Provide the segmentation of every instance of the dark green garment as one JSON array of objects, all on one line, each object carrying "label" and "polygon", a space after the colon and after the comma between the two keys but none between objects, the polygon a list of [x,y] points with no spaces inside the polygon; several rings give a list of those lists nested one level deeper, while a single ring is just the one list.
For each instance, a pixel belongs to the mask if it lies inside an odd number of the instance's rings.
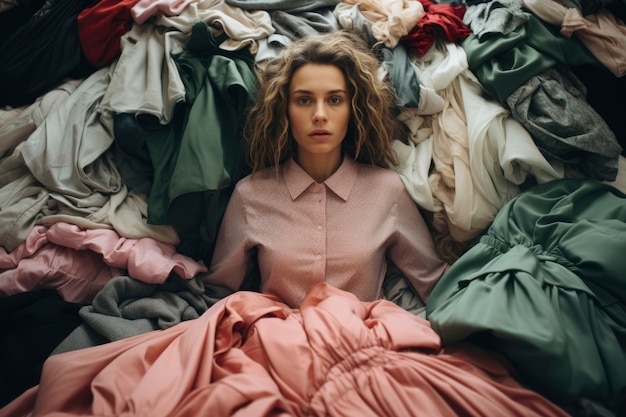
[{"label": "dark green garment", "polygon": [[559,64],[568,66],[573,65],[591,64],[599,65],[597,60],[582,43],[575,38],[567,38],[563,36],[555,29],[543,23],[536,17],[531,15],[526,23],[507,35],[492,36],[482,41],[475,35],[468,36],[461,44],[467,56],[469,68],[476,76],[487,91],[493,95],[502,105],[506,106],[506,99],[514,91],[533,77]]},{"label": "dark green garment", "polygon": [[168,129],[156,131],[146,142],[154,170],[154,179],[148,202],[148,222],[155,224],[170,224],[175,227],[182,242],[177,248],[179,252],[209,263],[217,231],[234,185],[246,172],[242,150],[242,129],[247,110],[254,100],[256,92],[256,78],[252,69],[254,61],[248,50],[226,51],[219,47],[226,35],[216,39],[206,23],[199,21],[193,26],[191,35],[183,52],[172,57],[176,64],[186,89],[185,102],[178,105],[172,122]]},{"label": "dark green garment", "polygon": [[505,354],[515,365],[523,382],[557,402],[568,403],[582,397],[600,401],[610,407],[616,407],[626,396],[626,195],[612,187],[589,180],[564,179],[529,188],[503,207],[479,243],[457,260],[434,288],[427,303],[427,317],[446,345],[464,340],[475,342]]}]

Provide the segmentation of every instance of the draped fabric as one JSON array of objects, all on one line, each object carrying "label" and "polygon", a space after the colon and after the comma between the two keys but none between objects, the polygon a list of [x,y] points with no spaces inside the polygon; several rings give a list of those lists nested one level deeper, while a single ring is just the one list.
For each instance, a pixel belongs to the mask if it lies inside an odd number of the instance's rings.
[{"label": "draped fabric", "polygon": [[427,317],[446,345],[469,339],[500,352],[509,357],[520,372],[521,380],[550,398],[565,402],[587,397],[615,406],[626,397],[626,295],[626,195],[610,186],[585,179],[562,179],[536,186],[517,196],[502,209],[481,241],[461,257],[435,286],[427,306]]},{"label": "draped fabric", "polygon": [[291,309],[271,296],[242,291],[219,301],[201,317],[162,331],[152,332],[96,347],[52,356],[45,362],[40,385],[28,391],[0,411],[0,417],[20,415],[32,412],[33,417],[49,415],[105,415],[178,416],[201,415],[234,416],[444,416],[457,415],[470,416],[499,415],[533,417],[566,417],[566,413],[535,392],[525,389],[512,378],[505,359],[473,346],[458,346],[441,350],[440,341],[427,322],[387,301],[364,303],[351,294],[321,283],[312,288],[299,309]]}]

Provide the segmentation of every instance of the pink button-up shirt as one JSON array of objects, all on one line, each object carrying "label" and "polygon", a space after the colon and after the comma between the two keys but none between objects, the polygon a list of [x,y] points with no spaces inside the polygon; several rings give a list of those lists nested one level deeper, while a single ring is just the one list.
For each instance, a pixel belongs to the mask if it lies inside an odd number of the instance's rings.
[{"label": "pink button-up shirt", "polygon": [[409,196],[398,174],[391,170],[359,164],[346,156],[340,168],[323,183],[316,183],[292,158],[281,166],[278,172],[273,168],[262,170],[241,180],[237,185],[227,207],[217,239],[213,259],[206,279],[209,283],[225,285],[236,291],[257,259],[260,276],[260,291],[277,296],[288,305],[297,308],[310,286],[321,281],[353,293],[364,302],[379,299],[388,261],[392,261],[405,274],[425,302],[434,285],[448,267],[436,254],[431,235],[413,200]]}]

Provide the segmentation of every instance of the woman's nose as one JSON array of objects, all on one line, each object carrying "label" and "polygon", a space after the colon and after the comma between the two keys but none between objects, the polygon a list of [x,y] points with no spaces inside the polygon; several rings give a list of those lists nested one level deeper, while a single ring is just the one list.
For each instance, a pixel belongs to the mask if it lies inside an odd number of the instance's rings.
[{"label": "woman's nose", "polygon": [[321,104],[316,106],[314,115],[313,120],[316,122],[325,121],[327,120],[327,116],[326,111],[323,104]]}]

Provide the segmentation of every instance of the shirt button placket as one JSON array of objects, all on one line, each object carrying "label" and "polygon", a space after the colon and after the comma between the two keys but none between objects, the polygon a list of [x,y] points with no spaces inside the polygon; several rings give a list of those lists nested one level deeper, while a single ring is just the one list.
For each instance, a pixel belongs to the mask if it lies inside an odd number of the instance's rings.
[{"label": "shirt button placket", "polygon": [[321,187],[321,191],[319,195],[319,201],[317,217],[317,221],[318,223],[316,228],[318,233],[317,240],[318,241],[317,254],[316,258],[320,264],[319,266],[320,270],[320,278],[322,281],[325,280],[325,261],[326,237],[324,232],[325,230],[325,216],[326,188],[323,184]]}]

